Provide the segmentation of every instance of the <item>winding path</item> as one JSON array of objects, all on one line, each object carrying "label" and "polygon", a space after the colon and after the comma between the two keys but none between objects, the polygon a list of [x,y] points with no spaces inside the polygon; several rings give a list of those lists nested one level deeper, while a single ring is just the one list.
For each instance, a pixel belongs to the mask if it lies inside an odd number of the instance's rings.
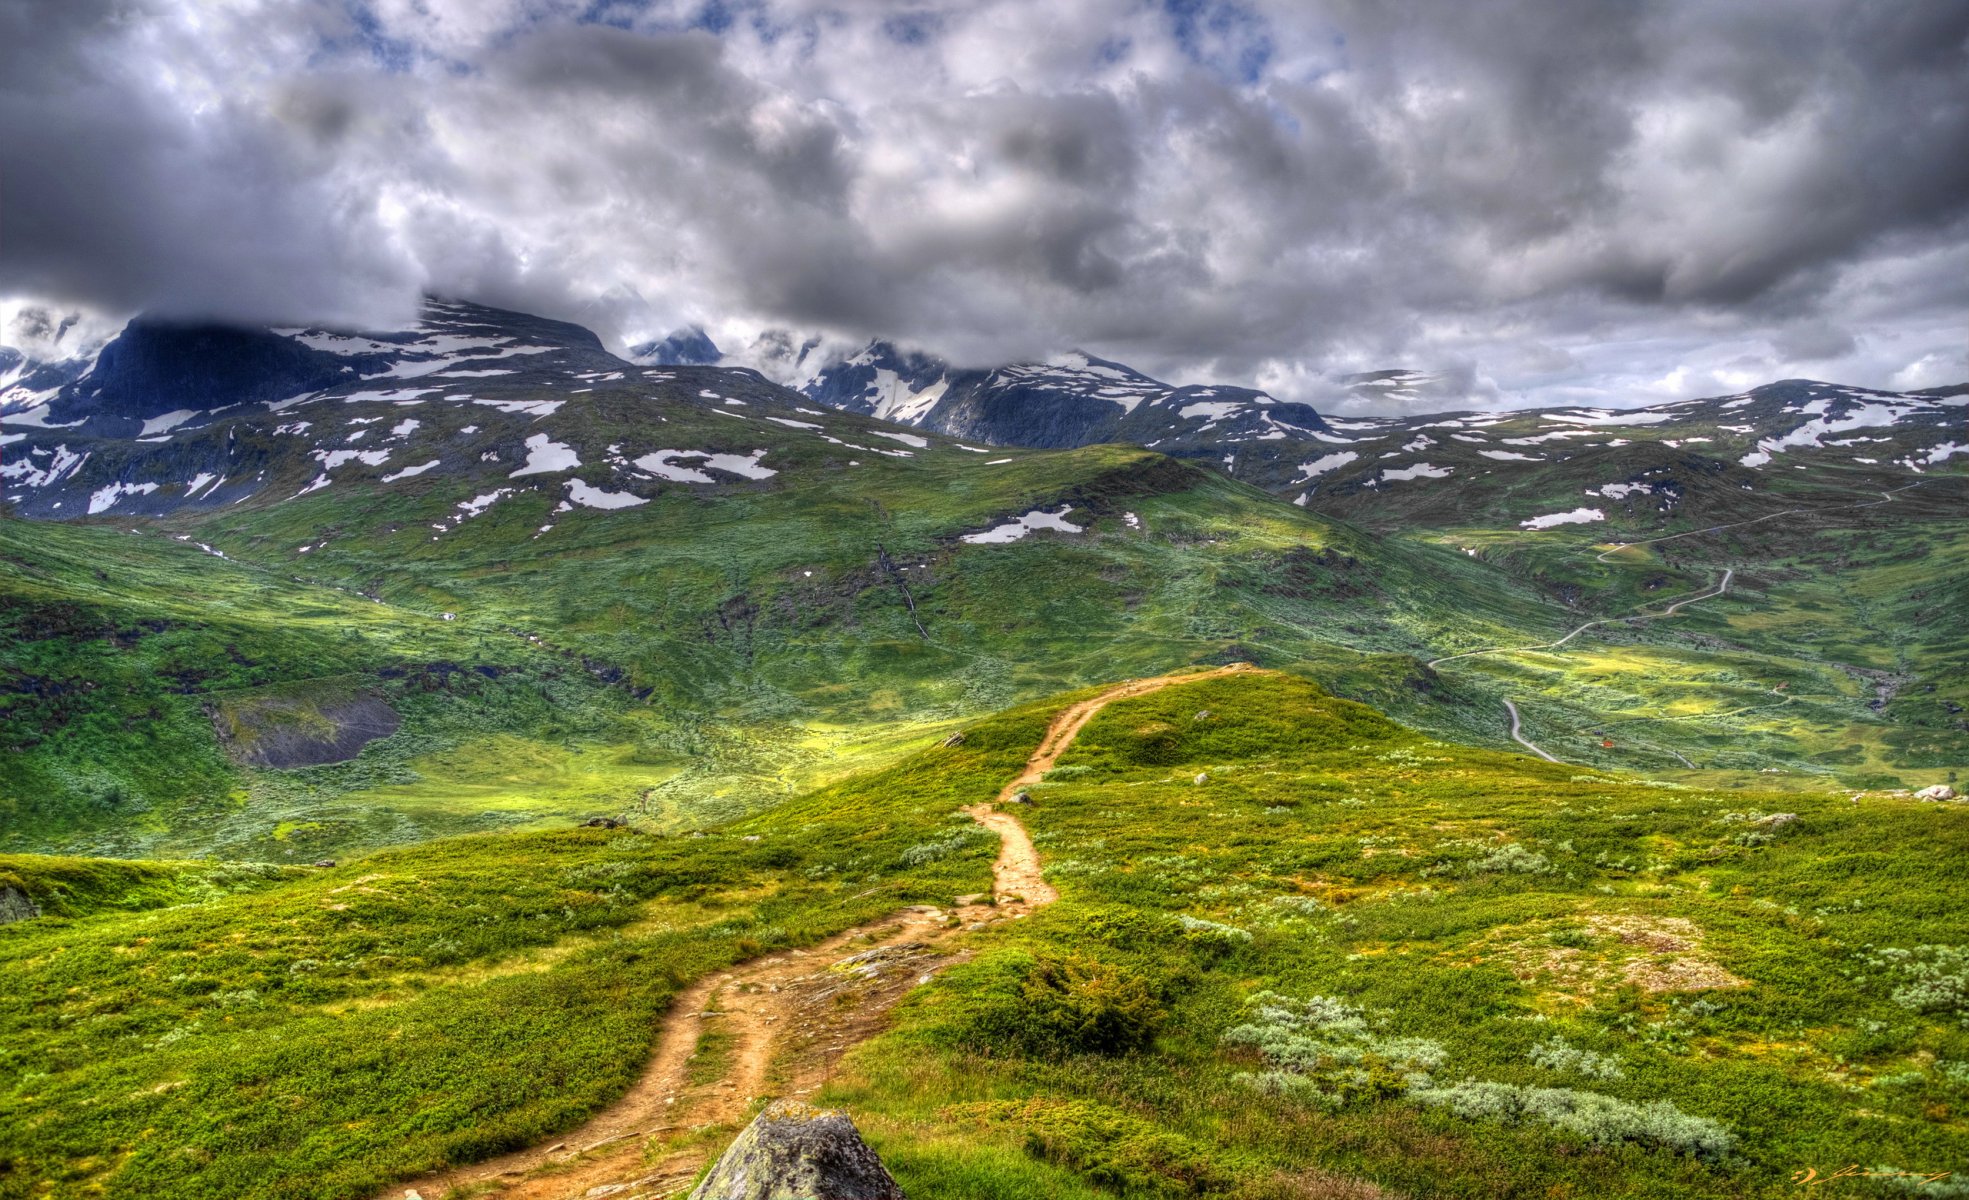
[{"label": "winding path", "polygon": [[[703,1136],[738,1127],[767,1096],[809,1094],[824,1084],[849,1049],[882,1029],[889,1006],[966,953],[938,945],[956,933],[1026,916],[1058,898],[1042,877],[1040,859],[1022,822],[1000,807],[1047,774],[1089,721],[1107,704],[1182,684],[1254,669],[1242,663],[1211,670],[1128,681],[1057,713],[1020,775],[1004,787],[993,802],[969,806],[964,812],[1000,836],[991,901],[948,909],[915,905],[807,948],[772,954],[707,977],[679,993],[659,1028],[655,1052],[639,1081],[615,1103],[577,1129],[548,1143],[392,1186],[377,1200],[435,1200],[456,1192],[514,1200],[570,1200],[591,1196],[622,1200],[654,1200],[686,1186],[727,1136]],[[725,1065],[715,1071],[698,1060],[714,1052]],[[725,1036],[707,1045],[702,1036],[713,1029]]]},{"label": "winding path", "polygon": [[1426,664],[1431,669],[1443,663],[1484,655],[1525,652],[1555,649],[1564,645],[1586,630],[1602,625],[1671,617],[1685,605],[1726,594],[1734,577],[1734,568],[1726,568],[1718,585],[1712,589],[1675,601],[1659,612],[1653,613],[1646,612],[1592,620],[1577,627],[1558,640],[1538,645],[1488,648],[1438,658]]},{"label": "winding path", "polygon": [[[1684,606],[1727,594],[1734,579],[1735,567],[1728,567],[1714,588],[1677,600],[1658,612],[1643,612],[1588,621],[1553,642],[1526,646],[1492,647],[1445,656],[1429,661],[1426,666],[1432,669],[1444,663],[1486,655],[1556,650],[1587,630],[1601,625],[1668,618],[1676,615]],[[1765,522],[1783,516],[1873,507],[1891,503],[1896,495],[1922,485],[1927,480],[1919,480],[1899,488],[1881,491],[1881,500],[1808,508],[1791,508],[1756,518],[1636,542],[1616,544],[1594,556],[1597,562],[1607,562],[1610,555],[1643,546]],[[1509,698],[1501,701],[1509,714],[1511,738],[1548,761],[1561,762],[1521,735],[1520,713]],[[1678,751],[1666,750],[1688,768],[1695,765]]]}]

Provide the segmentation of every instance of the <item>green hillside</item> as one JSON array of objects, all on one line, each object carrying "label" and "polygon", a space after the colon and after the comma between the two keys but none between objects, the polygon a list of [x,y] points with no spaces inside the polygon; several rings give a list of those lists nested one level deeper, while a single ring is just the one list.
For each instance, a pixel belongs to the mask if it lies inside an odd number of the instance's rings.
[{"label": "green hillside", "polygon": [[[945,443],[863,461],[816,435],[758,432],[778,473],[763,483],[666,486],[634,509],[555,511],[558,489],[525,490],[456,520],[486,481],[438,474],[387,487],[352,483],[290,500],[159,519],[0,523],[0,687],[9,769],[0,781],[0,839],[13,850],[311,861],[368,846],[631,811],[665,829],[734,816],[938,738],[956,720],[1077,685],[1232,659],[1293,670],[1460,741],[1506,746],[1502,699],[1515,698],[1535,741],[1566,761],[1659,772],[1697,770],[1706,784],[1768,783],[1767,768],[1865,787],[1937,783],[1966,757],[1961,477],[1939,475],[1895,496],[1817,490],[1747,508],[1730,529],[1679,528],[1666,540],[1609,552],[1598,528],[1361,531],[1206,472],[1124,446],[981,456]],[[730,414],[683,405],[662,409],[679,443],[725,447]],[[1081,532],[1042,530],[1005,543],[964,540],[1042,510]],[[1733,589],[1658,621],[1610,622],[1710,590],[1729,568]],[[1606,621],[1553,651],[1439,658],[1550,643],[1586,621]],[[647,402],[627,403],[590,441],[621,437]],[[295,759],[292,745],[335,745],[341,752]],[[370,718],[375,741],[347,739]]]},{"label": "green hillside", "polygon": [[[1440,742],[1284,675],[1246,673],[1115,703],[1095,718],[1021,812],[1062,899],[1028,919],[952,934],[950,966],[903,1001],[888,1032],[858,1047],[821,1100],[847,1103],[911,1196],[1779,1196],[1807,1165],[1946,1172],[1969,1151],[1957,1114],[1964,1101],[1962,831],[1955,808],[1888,796],[1720,791],[1583,770]],[[67,907],[0,930],[8,987],[0,998],[0,1195],[363,1197],[418,1172],[550,1137],[628,1086],[649,1052],[653,1023],[681,984],[731,961],[806,943],[906,905],[983,889],[992,846],[955,813],[1013,776],[1066,696],[960,726],[965,736],[694,837],[626,829],[484,835],[377,852],[331,869],[213,881],[166,908],[150,893],[185,867],[76,885],[87,864],[20,856],[0,861],[0,883]]]},{"label": "green hillside", "polygon": [[[0,521],[0,611],[13,634],[0,646],[0,683],[14,767],[0,791],[11,848],[155,855],[197,853],[303,862],[356,847],[596,813],[634,812],[668,827],[751,811],[807,784],[928,741],[955,720],[1072,686],[1206,661],[1322,664],[1370,689],[1410,675],[1449,621],[1472,640],[1555,631],[1562,616],[1504,573],[1448,549],[1377,540],[1213,475],[1128,447],[1017,455],[995,466],[953,447],[841,469],[826,442],[787,436],[770,452],[781,473],[766,485],[668,488],[633,510],[551,512],[553,493],[522,492],[433,538],[431,526],[483,484],[443,475],[392,488],[358,486],[202,517],[103,524]],[[322,741],[381,703],[402,722],[350,761],[303,766],[266,752],[311,733]],[[962,540],[1038,509],[1067,513],[1075,529],[998,543]],[[684,411],[705,426],[686,436],[710,438],[721,413]]]}]

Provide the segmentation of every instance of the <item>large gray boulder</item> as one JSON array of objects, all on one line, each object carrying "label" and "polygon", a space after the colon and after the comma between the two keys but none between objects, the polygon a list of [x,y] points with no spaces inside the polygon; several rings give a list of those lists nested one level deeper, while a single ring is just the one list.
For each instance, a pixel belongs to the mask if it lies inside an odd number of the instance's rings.
[{"label": "large gray boulder", "polygon": [[905,1200],[904,1194],[842,1110],[821,1110],[798,1100],[777,1100],[766,1108],[733,1142],[690,1196],[690,1200]]}]

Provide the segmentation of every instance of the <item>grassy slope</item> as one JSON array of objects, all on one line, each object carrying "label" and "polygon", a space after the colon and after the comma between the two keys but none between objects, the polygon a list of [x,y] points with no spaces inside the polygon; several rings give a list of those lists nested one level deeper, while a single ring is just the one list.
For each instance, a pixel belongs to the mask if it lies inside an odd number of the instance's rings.
[{"label": "grassy slope", "polygon": [[[1879,950],[1965,945],[1960,812],[1904,800],[1665,787],[1436,742],[1291,678],[1269,675],[1194,684],[1110,707],[1088,727],[1025,816],[1064,898],[1031,920],[976,935],[978,957],[915,995],[837,1087],[915,1198],[995,1194],[1311,1196],[1349,1194],[1334,1173],[1423,1194],[1466,1196],[1776,1196],[1805,1164],[1947,1170],[1969,1154],[1962,960],[1911,968]],[[29,1180],[56,1179],[55,1194],[357,1197],[390,1177],[547,1135],[626,1086],[648,1051],[652,1019],[682,980],[761,948],[808,941],[913,900],[941,900],[983,884],[990,843],[958,840],[948,858],[904,867],[906,848],[945,841],[957,805],[988,795],[1028,753],[1058,700],[969,725],[961,747],[932,749],[697,838],[600,831],[482,836],[378,853],[333,870],[190,906],[36,921],[0,929],[6,1115],[0,1118],[0,1196],[34,1195]],[[1470,1080],[1603,1094],[1617,1134],[1623,1106],[1665,1100],[1679,1115],[1602,1145],[1527,1117],[1508,1123],[1417,1102],[1396,1037],[1436,1042],[1435,1086]],[[1268,1069],[1258,1050],[1224,1042],[1263,990],[1357,1006],[1366,1024],[1332,1029],[1300,1080],[1261,1094],[1237,1076]],[[1675,961],[1748,981],[1703,993],[1645,993],[1620,977]],[[1715,1122],[1733,1141],[1721,1157],[1676,1151],[1691,1122]],[[1801,818],[1778,829],[1752,828],[1746,816],[1781,807]],[[29,881],[57,867],[18,858],[0,865]],[[1577,1054],[1533,1062],[1558,1037]]]},{"label": "grassy slope", "polygon": [[[1596,561],[1610,540],[1660,533],[1637,530],[1614,536],[1596,527],[1562,527],[1537,534],[1462,527],[1422,536],[1469,547],[1554,594],[1578,597],[1578,620],[1652,610],[1714,587],[1726,566],[1737,569],[1731,595],[1694,604],[1670,621],[1599,627],[1557,651],[1458,660],[1441,668],[1459,689],[1518,700],[1535,740],[1568,761],[1655,771],[1679,769],[1678,753],[1706,772],[1690,779],[1716,786],[1751,785],[1766,766],[1861,786],[1919,786],[1943,780],[1969,756],[1969,734],[1960,715],[1969,704],[1969,601],[1962,479],[1938,476],[1886,505],[1843,507],[1880,498],[1877,493],[1806,490],[1784,501],[1813,510],[1764,523],[1631,548]],[[1666,532],[1701,530],[1703,526],[1678,520]]]},{"label": "grassy slope", "polygon": [[[953,721],[1067,687],[1229,657],[1308,662],[1357,679],[1412,673],[1413,665],[1361,657],[1422,650],[1448,619],[1473,638],[1547,629],[1561,619],[1496,571],[1439,548],[1390,547],[1241,486],[1134,449],[1099,447],[988,466],[954,448],[842,470],[783,448],[787,483],[704,495],[674,487],[633,511],[549,513],[552,493],[511,498],[433,541],[430,521],[480,484],[438,477],[390,489],[336,488],[268,508],[247,506],[161,528],[0,523],[0,590],[22,634],[0,656],[20,685],[1,697],[33,740],[9,749],[24,769],[0,786],[14,848],[141,854],[207,853],[302,862],[361,846],[630,809],[671,827],[734,816],[932,740]],[[308,689],[380,691],[405,715],[404,729],[346,764],[278,772],[232,765],[213,744],[205,712]],[[970,546],[957,535],[1062,500],[1088,532]],[[190,535],[233,556],[225,563],[173,538]],[[666,429],[681,444],[709,443],[712,430]],[[1460,598],[1452,610],[1431,589],[1445,586]]]},{"label": "grassy slope", "polygon": [[[910,1004],[898,1030],[857,1057],[858,1075],[832,1092],[882,1133],[882,1149],[923,1178],[965,1178],[955,1166],[1019,1148],[1145,1194],[1349,1195],[1321,1173],[1363,1176],[1415,1194],[1463,1196],[1778,1196],[1808,1164],[1950,1171],[1969,1154],[1960,1108],[1969,1097],[1962,949],[1942,968],[1893,965],[1880,949],[1964,945],[1962,813],[1916,802],[1653,786],[1430,741],[1298,684],[1275,678],[1211,682],[1109,707],[1083,734],[1027,818],[1064,898]],[[1650,1122],[1666,1141],[1619,1137],[1620,1118],[1596,1121],[1606,1143],[1539,1122],[1477,1119],[1409,1098],[1402,1037],[1435,1042],[1434,1087],[1470,1080],[1597,1093],[1638,1109],[1663,1100],[1681,1115]],[[1298,1079],[1267,1096],[1237,1077],[1279,1065],[1222,1035],[1254,1017],[1258,992],[1330,997],[1358,1010],[1368,1031],[1329,1028]],[[1104,1054],[1102,1037],[1057,1036],[1059,1011],[1107,1016],[1072,1029],[1126,1029],[1131,975],[1155,996],[1164,1015],[1141,1050]],[[1643,992],[1622,975],[1674,960],[1720,967],[1747,985],[1695,992]],[[1720,1157],[1675,1151],[1689,1120],[1717,1123],[1733,1141]],[[1079,961],[1082,984],[1039,986],[1044,964]],[[1771,831],[1744,818],[1782,807],[1801,819]],[[1583,1054],[1536,1056],[1557,1039]]]},{"label": "grassy slope", "polygon": [[[131,1196],[362,1196],[398,1177],[527,1142],[564,1127],[629,1085],[649,1052],[655,1019],[682,982],[741,957],[812,941],[915,900],[943,901],[988,882],[989,841],[961,839],[947,856],[904,866],[904,851],[947,834],[954,808],[984,797],[1024,760],[1045,716],[1024,711],[981,724],[963,744],[775,809],[771,821],[700,836],[661,837],[625,830],[477,836],[388,851],[258,894],[131,915],[112,913],[0,927],[8,988],[0,998],[0,1065],[9,1099],[0,1122],[0,1197],[83,1193]],[[67,869],[61,861],[13,857],[0,864],[39,895],[43,881]]]}]

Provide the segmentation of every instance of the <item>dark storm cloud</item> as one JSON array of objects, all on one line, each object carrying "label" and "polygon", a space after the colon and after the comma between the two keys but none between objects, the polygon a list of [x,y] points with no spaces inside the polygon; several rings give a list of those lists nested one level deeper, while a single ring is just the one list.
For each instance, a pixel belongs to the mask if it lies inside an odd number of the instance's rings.
[{"label": "dark storm cloud", "polygon": [[876,0],[590,5],[560,0],[243,0],[230,4],[0,1],[0,294],[275,321],[389,322],[428,288],[570,316],[628,335],[683,322],[897,337],[973,362],[1086,346],[1180,379],[1225,378],[1312,397],[1334,371],[1413,364],[1473,398],[1558,395],[1620,401],[1740,386],[1739,376],[1813,369],[1863,383],[1935,384],[1961,359],[1962,264],[1969,241],[1969,3],[1665,0],[1595,6],[1547,0],[1450,5],[1415,0],[934,1],[902,9]]},{"label": "dark storm cloud", "polygon": [[221,92],[197,98],[204,112],[190,112],[168,78],[165,62],[113,53],[100,31],[145,22],[150,13],[129,3],[41,3],[7,0],[0,4],[0,288],[125,310],[148,308],[251,319],[350,318],[401,307],[405,291],[421,283],[415,260],[393,252],[360,193],[337,182],[334,162],[246,96]]}]

